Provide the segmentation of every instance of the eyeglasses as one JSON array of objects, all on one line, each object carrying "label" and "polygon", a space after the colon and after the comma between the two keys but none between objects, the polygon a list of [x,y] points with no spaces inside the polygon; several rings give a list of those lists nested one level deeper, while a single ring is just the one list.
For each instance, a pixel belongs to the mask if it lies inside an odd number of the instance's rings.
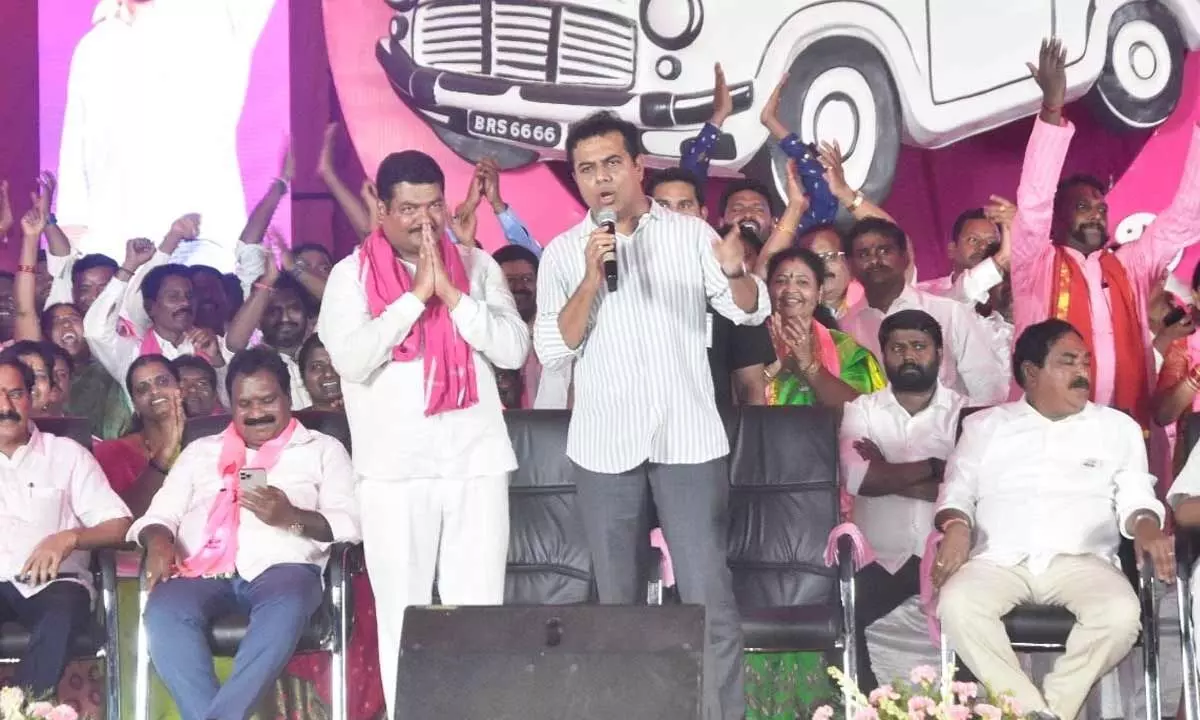
[{"label": "eyeglasses", "polygon": [[817,253],[817,255],[823,262],[827,262],[844,257],[846,253],[839,251],[828,251]]}]

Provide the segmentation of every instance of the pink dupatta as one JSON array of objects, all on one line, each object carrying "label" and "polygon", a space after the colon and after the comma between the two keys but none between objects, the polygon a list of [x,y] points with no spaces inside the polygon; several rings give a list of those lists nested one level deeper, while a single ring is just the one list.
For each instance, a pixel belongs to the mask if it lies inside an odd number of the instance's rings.
[{"label": "pink dupatta", "polygon": [[[210,510],[205,529],[206,540],[203,546],[192,553],[179,568],[178,575],[182,577],[201,577],[232,573],[236,570],[237,538],[240,521],[240,509],[238,503],[240,491],[238,473],[246,464],[246,445],[232,422],[222,433],[222,445],[217,468],[223,479],[223,486]],[[281,434],[261,447],[256,457],[256,466],[269,471],[276,463],[298,426],[298,422],[294,417]]]},{"label": "pink dupatta", "polygon": [[[414,359],[419,352],[423,352],[426,399],[425,416],[433,416],[443,412],[471,407],[478,402],[478,395],[472,349],[458,333],[446,305],[434,295],[425,304],[425,310],[408,334],[393,350],[393,361],[408,361]],[[378,317],[396,300],[411,289],[413,281],[380,227],[363,241],[360,250],[361,274],[371,316]],[[443,233],[440,248],[445,270],[454,286],[466,295],[470,293],[470,282],[459,252]]]}]

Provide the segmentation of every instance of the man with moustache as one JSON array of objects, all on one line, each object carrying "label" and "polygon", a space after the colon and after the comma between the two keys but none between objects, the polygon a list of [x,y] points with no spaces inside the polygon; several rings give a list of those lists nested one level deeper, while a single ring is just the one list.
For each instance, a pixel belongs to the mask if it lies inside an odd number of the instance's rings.
[{"label": "man with moustache", "polygon": [[0,460],[7,478],[0,490],[0,622],[18,622],[30,632],[30,647],[21,659],[11,682],[40,696],[54,692],[71,655],[71,637],[90,622],[92,593],[89,550],[121,543],[130,524],[130,511],[111,488],[98,463],[85,448],[72,440],[39,431],[31,421],[32,371],[20,362],[0,361]]},{"label": "man with moustache", "polygon": [[185,415],[189,418],[209,416],[224,411],[218,399],[218,385],[219,379],[215,370],[206,360],[195,355],[181,355],[169,361],[179,375],[178,383]]},{"label": "man with moustache", "polygon": [[[520,372],[520,382],[514,382],[509,371],[502,370],[496,374],[505,408],[564,409],[570,408],[571,366],[547,369],[542,367],[535,353],[529,353],[524,366]],[[537,311],[536,296],[538,257],[534,252],[523,246],[513,244],[502,247],[493,253],[493,257],[500,266],[516,303],[518,311],[531,330]]]},{"label": "man with moustache", "polygon": [[132,413],[121,385],[92,356],[83,334],[83,316],[75,304],[60,303],[49,306],[41,315],[42,335],[70,355],[74,368],[65,408],[66,415],[88,418],[93,437],[104,439],[118,438],[128,432],[132,419]]},{"label": "man with moustache", "polygon": [[227,362],[227,352],[220,338],[207,329],[195,325],[193,288],[190,268],[174,264],[159,265],[145,274],[141,288],[144,309],[152,322],[144,337],[124,336],[120,331],[119,306],[129,281],[137,270],[154,256],[156,249],[150,241],[143,238],[128,241],[124,263],[84,317],[84,333],[93,357],[115,378],[124,378],[134,360],[142,354],[161,354],[169,359],[185,354],[196,354],[206,358],[221,374]]},{"label": "man with moustache", "polygon": [[864,298],[850,309],[842,324],[843,330],[878,357],[882,357],[879,330],[885,317],[907,309],[922,310],[935,318],[942,330],[945,342],[939,377],[944,385],[968,397],[972,405],[989,405],[1004,400],[1009,393],[1005,361],[993,346],[993,339],[979,317],[962,303],[925,292],[912,286],[904,276],[910,260],[907,238],[902,230],[892,222],[879,218],[868,218],[856,222],[845,239],[844,250],[849,257],[854,276],[864,287]]},{"label": "man with moustache", "polygon": [[441,602],[451,605],[495,605],[503,602],[508,544],[508,474],[517,466],[491,367],[516,370],[523,366],[529,349],[529,333],[497,262],[482,249],[450,241],[443,171],[429,155],[411,150],[388,155],[380,165],[372,188],[377,226],[356,251],[337,263],[328,278],[317,329],[339,375],[354,447],[354,464],[359,480],[366,561],[376,596],[387,600],[377,604],[381,676],[389,714],[396,714],[397,665],[405,607],[430,604],[436,575]]},{"label": "man with moustache", "polygon": [[[1075,718],[1095,682],[1112,669],[1131,649],[1140,630],[1140,605],[1116,557],[1121,536],[1134,540],[1136,558],[1151,556],[1157,578],[1170,583],[1175,577],[1174,542],[1161,531],[1165,510],[1154,494],[1154,477],[1148,473],[1147,453],[1139,423],[1121,411],[1090,402],[1092,357],[1084,338],[1066,321],[1051,319],[1027,327],[1015,343],[1011,370],[1025,397],[969,416],[963,424],[962,436],[945,469],[945,484],[933,523],[943,533],[933,570],[933,583],[941,588],[937,612],[948,640],[977,678],[991,688],[1006,688],[1030,718]],[[1024,673],[1006,632],[1002,617],[1022,602],[1065,606],[1077,619],[1063,653],[1039,690]]]},{"label": "man with moustache", "polygon": [[[742,636],[725,553],[728,439],[716,408],[706,355],[705,298],[714,309],[739,324],[761,324],[771,311],[763,282],[746,271],[742,241],[735,228],[722,239],[702,219],[666,210],[643,194],[644,171],[636,127],[610,113],[595,113],[571,127],[565,143],[574,178],[591,213],[545,247],[539,277],[535,346],[543,366],[554,367],[575,360],[575,394],[566,454],[576,467],[577,496],[602,603],[635,603],[639,597],[637,557],[649,531],[647,499],[653,495],[684,602],[705,605],[708,630],[704,664],[705,718],[731,720],[744,716]],[[603,265],[607,252],[615,252],[619,268],[618,290],[607,290]],[[615,213],[615,235],[596,223],[599,210]]]},{"label": "man with moustache", "polygon": [[303,374],[296,360],[297,353],[307,337],[310,325],[317,313],[316,305],[308,291],[291,274],[282,274],[272,258],[268,258],[264,268],[264,274],[254,283],[249,297],[238,310],[230,324],[225,340],[228,348],[235,353],[249,346],[256,330],[261,330],[261,343],[278,351],[288,367],[293,384],[290,390],[294,410],[307,408],[312,402],[304,383]]},{"label": "man with moustache", "polygon": [[1042,107],[1028,144],[1018,191],[1012,242],[1013,317],[1016,333],[1049,317],[1064,320],[1076,328],[1092,353],[1092,401],[1131,412],[1145,430],[1151,428],[1149,400],[1157,377],[1147,314],[1151,291],[1174,256],[1200,238],[1200,126],[1194,129],[1181,181],[1174,200],[1135,241],[1121,246],[1119,253],[1110,248],[1105,184],[1082,174],[1058,182],[1075,127],[1063,115],[1066,87],[1066,51],[1058,39],[1043,42],[1037,67],[1029,66],[1043,93]]},{"label": "man with moustache", "polygon": [[325,347],[318,334],[313,333],[306,339],[297,356],[297,361],[304,380],[305,387],[312,401],[308,409],[318,411],[344,413],[344,404],[340,378]]},{"label": "man with moustache", "polygon": [[[300,425],[291,415],[288,370],[274,350],[254,347],[233,357],[226,382],[233,409],[233,421],[223,432],[191,442],[177,458],[146,512],[129,530],[127,538],[146,548],[145,571],[149,594],[143,613],[150,655],[156,670],[186,718],[244,718],[285,667],[303,631],[322,599],[322,575],[331,542],[356,542],[360,536],[355,480],[348,453],[338,440]],[[234,612],[249,614],[249,625],[237,651],[236,671],[224,685],[218,685],[205,632],[214,618]],[[266,485],[242,489],[238,474],[245,469],[258,469],[266,475]]]},{"label": "man with moustache", "polygon": [[938,378],[943,352],[942,330],[934,318],[921,310],[908,309],[886,317],[881,325],[879,341],[889,385],[876,393],[860,396],[845,406],[840,432],[842,474],[849,492],[855,496],[854,519],[876,553],[876,561],[860,570],[856,576],[859,592],[855,606],[858,650],[858,685],[866,693],[879,685],[871,665],[865,634],[868,627],[920,593],[920,566],[926,540],[933,527],[934,506],[942,485],[945,462],[955,445],[959,415],[966,403],[964,396],[942,385]]},{"label": "man with moustache", "polygon": [[[735,404],[760,405],[765,403],[765,370],[777,359],[766,325],[737,325],[709,306],[706,311],[706,340],[716,402],[719,407],[728,407]],[[647,192],[659,204],[676,212],[704,219],[708,216],[702,188],[694,175],[680,168],[669,168],[653,174],[647,184]],[[757,252],[747,242],[745,263],[752,268],[757,261]]]}]

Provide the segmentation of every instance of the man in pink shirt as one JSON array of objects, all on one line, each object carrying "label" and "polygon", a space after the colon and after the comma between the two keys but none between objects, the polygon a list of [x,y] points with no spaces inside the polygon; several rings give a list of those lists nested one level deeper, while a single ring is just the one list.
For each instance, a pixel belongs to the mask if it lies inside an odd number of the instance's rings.
[{"label": "man in pink shirt", "polygon": [[1038,66],[1028,65],[1043,92],[1043,104],[1027,148],[1017,198],[1018,209],[1013,228],[1011,259],[1015,335],[1029,326],[1055,316],[1074,325],[1093,351],[1093,402],[1129,411],[1148,430],[1148,397],[1156,376],[1147,313],[1149,292],[1175,254],[1200,238],[1200,127],[1194,132],[1180,187],[1171,205],[1148,227],[1140,239],[1121,247],[1118,253],[1108,246],[1106,187],[1094,178],[1077,175],[1058,183],[1074,126],[1062,116],[1066,88],[1065,51],[1058,39],[1043,42]]}]

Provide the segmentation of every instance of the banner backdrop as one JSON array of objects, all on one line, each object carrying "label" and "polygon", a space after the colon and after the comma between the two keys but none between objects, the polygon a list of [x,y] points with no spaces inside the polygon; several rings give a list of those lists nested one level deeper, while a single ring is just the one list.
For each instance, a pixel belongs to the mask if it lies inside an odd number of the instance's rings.
[{"label": "banner backdrop", "polygon": [[[382,0],[325,0],[325,29],[331,67],[350,136],[369,177],[387,152],[416,147],[435,157],[447,174],[447,193],[452,204],[464,195],[472,170],[396,93],[376,56],[381,38],[400,36],[407,29],[397,25],[399,13]],[[906,146],[900,150],[887,207],[913,239],[920,277],[931,278],[949,271],[945,247],[953,220],[964,209],[982,204],[993,193],[1013,199],[1031,121],[1026,118],[934,151]],[[1200,118],[1200,52],[1188,57],[1178,107],[1167,122],[1154,131],[1140,130],[1114,131],[1096,121],[1080,102],[1068,107],[1068,117],[1079,126],[1064,173],[1086,172],[1115,184],[1110,197],[1112,230],[1122,240],[1137,236],[1139,217],[1122,226],[1122,220],[1141,213],[1156,213],[1169,202],[1178,181],[1190,127]],[[565,168],[536,163],[502,174],[503,197],[527,223],[534,236],[544,243],[583,217],[583,209],[571,189]],[[498,225],[486,211],[480,223],[482,244],[492,248],[503,238]],[[718,197],[723,180],[715,179],[707,190],[711,198]],[[399,92],[424,92],[416,78]],[[1194,260],[1187,261],[1176,271],[1189,277]],[[390,4],[412,9],[417,3],[403,2]],[[1036,41],[1026,59],[1036,60]]]}]

